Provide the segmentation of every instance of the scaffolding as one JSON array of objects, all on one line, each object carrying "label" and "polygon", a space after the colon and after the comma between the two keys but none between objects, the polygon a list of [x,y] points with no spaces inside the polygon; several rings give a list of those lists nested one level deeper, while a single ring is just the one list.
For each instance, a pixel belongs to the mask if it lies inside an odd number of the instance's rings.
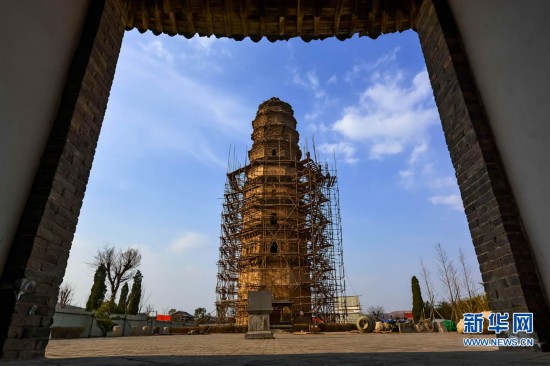
[{"label": "scaffolding", "polygon": [[246,310],[248,291],[268,290],[272,292],[274,304],[272,323],[288,324],[294,322],[344,322],[347,314],[337,305],[337,299],[345,295],[341,222],[336,167],[318,163],[314,144],[313,159],[308,151],[305,159],[301,159],[301,151],[298,147],[298,133],[290,127],[293,123],[282,121],[268,112],[265,122],[256,122],[253,135],[254,144],[249,153],[250,162],[238,167],[234,155],[230,162],[225,185],[221,218],[220,243],[216,292],[217,296],[216,305],[218,322],[225,323],[247,324]]}]

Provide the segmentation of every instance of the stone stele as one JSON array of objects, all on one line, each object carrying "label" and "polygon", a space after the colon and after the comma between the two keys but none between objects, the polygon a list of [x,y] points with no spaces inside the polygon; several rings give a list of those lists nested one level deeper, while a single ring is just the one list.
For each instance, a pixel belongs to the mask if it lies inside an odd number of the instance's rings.
[{"label": "stone stele", "polygon": [[270,321],[269,316],[273,309],[272,304],[272,295],[270,291],[250,291],[248,294],[248,299],[247,310],[249,319],[248,320],[248,331],[245,335],[245,339],[270,339],[274,338],[271,330],[270,329]]}]

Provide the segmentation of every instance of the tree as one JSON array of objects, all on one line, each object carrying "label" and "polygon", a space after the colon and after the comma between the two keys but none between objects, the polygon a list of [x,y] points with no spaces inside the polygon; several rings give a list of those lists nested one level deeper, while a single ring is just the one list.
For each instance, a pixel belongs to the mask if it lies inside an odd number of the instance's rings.
[{"label": "tree", "polygon": [[411,278],[412,296],[412,305],[413,319],[416,324],[420,319],[424,318],[424,314],[423,302],[419,282],[415,275]]},{"label": "tree", "polygon": [[99,250],[93,260],[90,264],[93,268],[97,268],[101,265],[105,266],[107,277],[110,287],[110,301],[113,305],[115,302],[117,293],[120,285],[126,282],[134,276],[135,272],[134,270],[140,265],[142,256],[138,249],[133,248],[129,248],[123,251],[120,248],[117,252],[113,246],[105,246],[104,248]]},{"label": "tree", "polygon": [[452,306],[449,302],[445,301],[443,301],[439,303],[435,309],[438,315],[444,319],[451,319],[453,315],[453,311],[454,311]]},{"label": "tree", "polygon": [[168,315],[171,315],[177,312],[178,311],[174,308],[173,308],[168,311]]},{"label": "tree", "polygon": [[58,299],[58,303],[59,307],[63,308],[68,305],[71,305],[73,299],[74,291],[74,286],[69,283],[65,283],[60,287]]},{"label": "tree", "polygon": [[139,310],[139,306],[142,293],[142,279],[143,277],[139,269],[134,276],[131,290],[130,295],[128,301],[128,311],[127,309],[128,314],[133,314],[133,315],[137,314]]},{"label": "tree", "polygon": [[367,314],[372,316],[374,317],[376,321],[380,321],[382,318],[384,313],[384,309],[383,306],[379,305],[375,306],[372,306],[367,308]]},{"label": "tree", "polygon": [[[149,303],[144,303],[146,304],[140,305],[140,310],[142,306],[145,314],[149,316],[149,314],[153,313],[155,311],[153,305],[152,305]],[[141,313],[141,309],[139,312]]]},{"label": "tree", "polygon": [[86,311],[92,311],[98,309],[101,305],[104,299],[105,295],[107,289],[105,284],[106,274],[106,270],[105,266],[101,264],[97,268],[94,277],[94,282],[92,287],[90,295],[86,304]]},{"label": "tree", "polygon": [[97,325],[100,329],[104,338],[110,330],[111,332],[116,323],[110,319],[110,315],[113,309],[113,303],[110,301],[104,301],[94,312],[94,317]]},{"label": "tree", "polygon": [[195,318],[199,319],[203,318],[206,314],[206,309],[202,307],[198,307],[200,308],[195,309],[194,316]]},{"label": "tree", "polygon": [[127,281],[122,288],[118,305],[117,304],[116,312],[120,314],[126,314],[128,302],[128,297],[129,289]]},{"label": "tree", "polygon": [[195,323],[198,324],[202,324],[207,323],[210,319],[210,317],[207,313],[206,309],[202,307],[198,307],[200,308],[196,308],[194,312]]},{"label": "tree", "polygon": [[446,253],[439,242],[435,245],[439,266],[439,273],[440,279],[445,288],[448,292],[448,297],[452,310],[451,320],[458,321],[457,308],[457,304],[460,299],[460,284],[458,278],[457,271],[454,266],[452,261],[448,258]]},{"label": "tree", "polygon": [[459,249],[459,260],[463,278],[462,279],[462,283],[466,291],[468,298],[468,307],[466,310],[469,312],[474,312],[473,303],[472,305],[472,300],[476,295],[474,286],[474,282],[472,278],[471,271],[470,267],[466,264],[466,260],[462,249]]},{"label": "tree", "polygon": [[428,300],[425,305],[425,309],[429,309],[429,317],[432,321],[434,318],[435,295],[434,293],[432,281],[431,280],[430,273],[424,264],[422,258],[420,258],[421,270],[422,277],[428,294]]}]

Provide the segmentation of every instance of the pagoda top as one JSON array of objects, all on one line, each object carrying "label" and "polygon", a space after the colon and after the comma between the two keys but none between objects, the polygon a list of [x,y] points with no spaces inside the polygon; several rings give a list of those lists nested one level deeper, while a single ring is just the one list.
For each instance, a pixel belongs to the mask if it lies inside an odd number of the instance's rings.
[{"label": "pagoda top", "polygon": [[286,113],[292,116],[294,115],[294,111],[289,103],[283,101],[276,97],[273,97],[261,103],[258,108],[257,116],[264,113],[273,112],[281,112]]}]

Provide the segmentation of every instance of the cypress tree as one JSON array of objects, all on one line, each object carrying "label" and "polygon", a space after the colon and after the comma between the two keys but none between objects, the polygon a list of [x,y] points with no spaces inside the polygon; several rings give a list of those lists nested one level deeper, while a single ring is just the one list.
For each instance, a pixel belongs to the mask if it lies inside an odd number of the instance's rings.
[{"label": "cypress tree", "polygon": [[128,296],[129,290],[128,283],[125,283],[123,287],[122,288],[119,300],[116,311],[120,314],[125,314],[127,309],[128,300]]},{"label": "cypress tree", "polygon": [[104,299],[107,288],[105,284],[106,274],[106,269],[104,265],[101,265],[97,267],[94,277],[94,282],[91,291],[90,295],[86,304],[86,311],[92,311],[98,309],[102,303]]},{"label": "cypress tree", "polygon": [[142,279],[143,277],[139,269],[134,276],[131,290],[130,295],[128,300],[128,304],[127,313],[134,315],[138,313],[139,309],[139,305],[141,297],[142,287]]},{"label": "cypress tree", "polygon": [[424,303],[422,299],[421,291],[418,279],[414,275],[411,280],[412,292],[412,300],[413,304],[412,305],[413,319],[415,323],[419,321],[422,317]]}]

